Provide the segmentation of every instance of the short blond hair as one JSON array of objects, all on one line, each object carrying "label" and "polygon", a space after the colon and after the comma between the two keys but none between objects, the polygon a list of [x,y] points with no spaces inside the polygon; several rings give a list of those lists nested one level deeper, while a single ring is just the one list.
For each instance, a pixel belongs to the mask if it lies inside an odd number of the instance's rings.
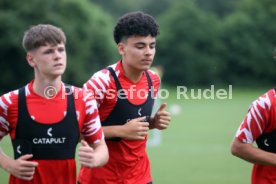
[{"label": "short blond hair", "polygon": [[32,26],[26,31],[25,32],[22,42],[22,44],[24,48],[27,52],[30,51],[34,50],[42,46],[44,46],[47,44],[56,45],[61,43],[66,44],[66,37],[63,31],[59,28],[55,26],[48,24],[38,24],[40,25]]}]

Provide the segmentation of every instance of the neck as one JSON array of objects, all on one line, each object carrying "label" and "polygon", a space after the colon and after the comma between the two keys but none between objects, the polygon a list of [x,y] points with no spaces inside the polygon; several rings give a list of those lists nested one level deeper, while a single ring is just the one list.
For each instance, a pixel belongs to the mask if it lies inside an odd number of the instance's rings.
[{"label": "neck", "polygon": [[34,79],[33,87],[33,91],[40,96],[47,98],[51,98],[53,97],[60,91],[61,87],[61,77],[59,77],[53,80],[37,78]]},{"label": "neck", "polygon": [[126,65],[122,62],[122,66],[125,76],[130,80],[135,83],[139,81],[141,78],[144,71],[138,70],[134,68],[130,67]]}]

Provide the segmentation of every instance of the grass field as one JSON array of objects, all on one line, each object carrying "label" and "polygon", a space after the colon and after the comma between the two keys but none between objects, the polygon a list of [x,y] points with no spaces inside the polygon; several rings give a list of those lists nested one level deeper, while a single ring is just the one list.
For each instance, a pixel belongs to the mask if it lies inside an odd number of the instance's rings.
[{"label": "grass field", "polygon": [[[171,90],[170,96],[167,101],[169,109],[174,104],[180,105],[181,113],[172,116],[171,127],[167,130],[162,132],[162,144],[157,147],[148,147],[148,152],[150,157],[154,184],[246,184],[250,183],[250,175],[252,165],[235,157],[230,154],[230,144],[240,123],[244,117],[251,102],[253,100],[266,91],[268,89],[250,90],[238,90],[233,87],[233,92],[232,99],[218,100],[210,100],[176,99],[176,95],[175,90]],[[6,137],[1,143],[1,147],[11,156],[10,141]],[[2,170],[0,170],[0,183],[5,184],[8,180],[8,175]]]}]

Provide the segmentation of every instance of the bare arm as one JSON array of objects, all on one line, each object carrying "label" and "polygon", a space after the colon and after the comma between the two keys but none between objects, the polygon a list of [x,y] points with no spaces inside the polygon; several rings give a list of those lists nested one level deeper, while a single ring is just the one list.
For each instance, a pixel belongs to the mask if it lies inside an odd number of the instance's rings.
[{"label": "bare arm", "polygon": [[100,167],[106,164],[109,158],[108,150],[106,144],[104,140],[101,140],[100,142],[89,145],[86,141],[82,140],[81,142],[81,146],[79,149],[78,155],[79,155],[80,164],[83,166],[92,168],[96,167]]},{"label": "bare arm", "polygon": [[165,111],[166,105],[167,107],[166,103],[163,103],[158,110],[155,115],[150,121],[150,123],[146,122],[144,122],[144,117],[137,118],[130,121],[123,125],[109,126],[104,126],[103,129],[105,136],[108,140],[108,138],[118,137],[130,140],[143,140],[148,133],[148,130],[151,129],[156,128],[160,130],[167,129],[169,126],[171,120],[171,116],[169,112]]},{"label": "bare arm", "polygon": [[30,159],[34,156],[30,154],[24,155],[19,158],[15,160],[11,158],[6,155],[5,154],[1,148],[0,149],[0,167],[12,175],[18,178],[29,181],[32,180],[33,176],[35,172],[35,168],[39,165],[38,164],[37,162],[29,161],[27,160]]},{"label": "bare arm", "polygon": [[238,157],[249,162],[258,164],[267,165],[271,165],[276,166],[276,154],[261,150],[261,149],[255,147],[251,144],[242,142],[236,138],[235,138],[232,143],[231,148],[231,152],[233,155]]},{"label": "bare arm", "polygon": [[148,134],[149,127],[149,123],[148,122],[144,122],[145,118],[146,117],[140,117],[138,118],[132,119],[132,120],[128,122],[123,125],[105,126],[103,126],[103,130],[106,138],[111,138],[118,137],[130,140],[144,140],[146,135]]}]

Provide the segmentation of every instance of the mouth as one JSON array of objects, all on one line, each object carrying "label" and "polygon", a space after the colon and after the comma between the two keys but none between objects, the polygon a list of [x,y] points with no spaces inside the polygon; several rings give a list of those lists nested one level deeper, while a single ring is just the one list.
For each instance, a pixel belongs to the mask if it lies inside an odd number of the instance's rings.
[{"label": "mouth", "polygon": [[55,67],[62,67],[64,65],[60,63],[58,63],[53,66]]},{"label": "mouth", "polygon": [[142,62],[144,64],[151,64],[152,62],[152,60],[150,59],[143,59]]}]

